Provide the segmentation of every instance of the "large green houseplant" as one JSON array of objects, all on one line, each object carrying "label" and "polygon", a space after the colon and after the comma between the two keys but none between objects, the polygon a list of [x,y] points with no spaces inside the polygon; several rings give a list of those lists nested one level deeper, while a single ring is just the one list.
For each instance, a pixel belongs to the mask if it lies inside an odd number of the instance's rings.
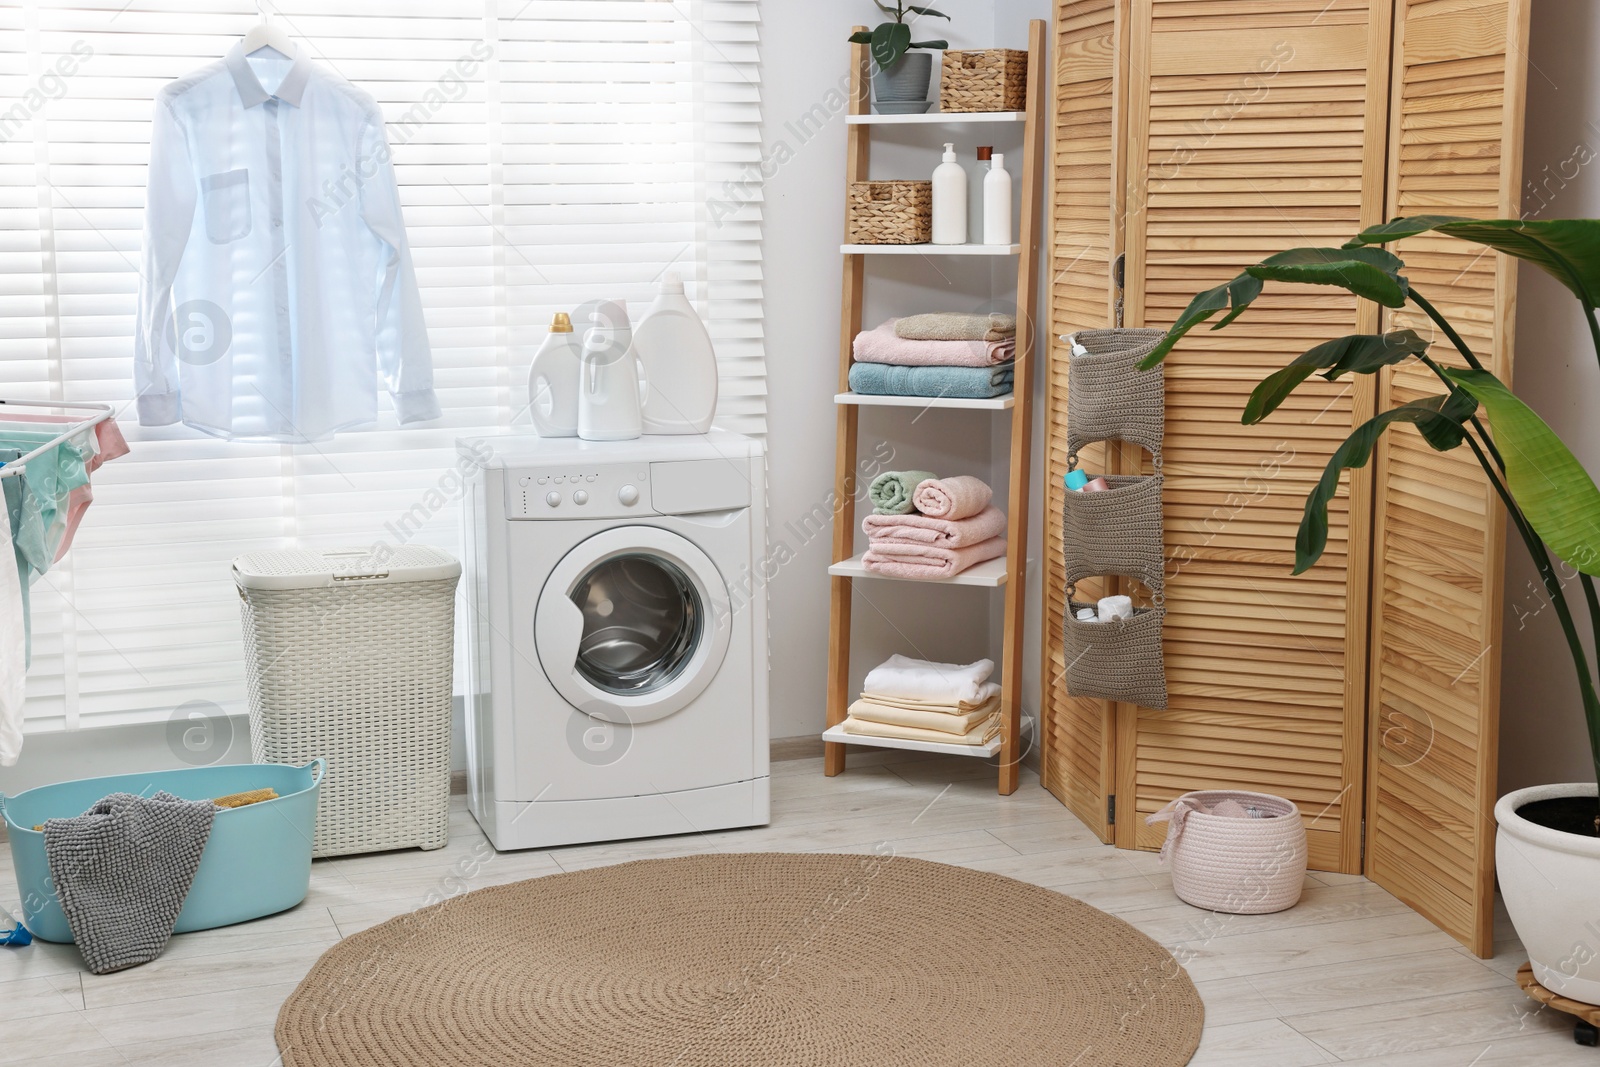
[{"label": "large green houseplant", "polygon": [[[1394,309],[1410,304],[1430,319],[1467,365],[1448,367],[1430,355],[1431,342],[1412,330],[1342,336],[1317,345],[1263,380],[1253,391],[1241,418],[1245,425],[1263,421],[1315,372],[1332,381],[1346,374],[1375,374],[1387,367],[1415,359],[1439,380],[1439,393],[1386,410],[1357,428],[1335,452],[1307,499],[1296,541],[1296,574],[1313,566],[1328,540],[1328,507],[1345,469],[1366,466],[1384,430],[1407,422],[1437,451],[1469,447],[1530,554],[1553,605],[1576,673],[1597,780],[1600,775],[1600,687],[1552,556],[1564,560],[1577,576],[1595,642],[1600,646],[1600,600],[1593,577],[1600,574],[1600,489],[1554,431],[1480,361],[1449,321],[1402,275],[1405,263],[1380,245],[1429,232],[1476,243],[1532,263],[1564,285],[1579,302],[1600,360],[1600,220],[1480,220],[1443,216],[1401,218],[1366,230],[1340,248],[1298,247],[1264,259],[1224,284],[1196,296],[1143,366],[1158,365],[1189,331],[1220,312],[1219,330],[1240,317],[1270,282],[1330,285]],[[1497,858],[1502,892],[1541,982],[1575,999],[1600,1004],[1600,951],[1573,958],[1573,946],[1588,943],[1583,924],[1600,922],[1600,817],[1594,784],[1539,786],[1507,795],[1497,806]]]}]

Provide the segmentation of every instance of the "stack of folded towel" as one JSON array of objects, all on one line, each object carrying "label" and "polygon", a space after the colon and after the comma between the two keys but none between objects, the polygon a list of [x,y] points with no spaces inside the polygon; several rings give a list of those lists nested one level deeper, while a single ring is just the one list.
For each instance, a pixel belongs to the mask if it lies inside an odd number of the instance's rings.
[{"label": "stack of folded towel", "polygon": [[936,742],[957,745],[984,745],[997,736],[1000,729],[1000,686],[988,681],[994,665],[988,658],[966,665],[939,663],[894,655],[867,674],[860,699],[852,704],[842,729],[847,733],[862,736]]},{"label": "stack of folded towel", "polygon": [[981,480],[967,475],[941,479],[926,471],[899,471],[880,474],[868,489],[876,510],[862,522],[870,543],[861,560],[868,570],[901,579],[947,579],[978,563],[1001,556],[1006,552],[1006,516],[990,504],[993,490]]},{"label": "stack of folded towel", "polygon": [[1016,326],[1014,315],[945,312],[891,319],[873,330],[863,331],[854,339],[854,359],[849,376],[850,389],[857,394],[988,399],[1012,392]]}]

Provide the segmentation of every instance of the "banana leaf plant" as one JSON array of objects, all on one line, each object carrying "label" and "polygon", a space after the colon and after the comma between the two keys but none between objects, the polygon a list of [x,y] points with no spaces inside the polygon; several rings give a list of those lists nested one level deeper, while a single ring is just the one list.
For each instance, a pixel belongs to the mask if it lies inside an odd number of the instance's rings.
[{"label": "banana leaf plant", "polygon": [[1357,428],[1335,452],[1306,501],[1296,540],[1296,575],[1316,564],[1328,541],[1328,508],[1344,470],[1366,466],[1384,430],[1408,422],[1435,451],[1469,447],[1534,561],[1560,622],[1578,680],[1596,774],[1600,780],[1600,705],[1597,682],[1551,556],[1564,560],[1578,575],[1596,645],[1600,649],[1600,601],[1593,577],[1600,574],[1600,489],[1554,431],[1480,361],[1453,326],[1403,275],[1404,262],[1381,245],[1429,232],[1475,243],[1532,263],[1557,279],[1579,302],[1600,360],[1600,220],[1483,220],[1446,216],[1417,216],[1370,227],[1340,248],[1304,247],[1273,254],[1222,285],[1196,295],[1142,367],[1159,365],[1189,331],[1221,312],[1212,330],[1224,328],[1245,312],[1269,282],[1330,285],[1395,309],[1411,304],[1429,318],[1467,366],[1446,366],[1429,353],[1430,342],[1411,330],[1343,336],[1317,345],[1259,383],[1248,400],[1241,421],[1248,426],[1269,417],[1312,373],[1333,381],[1347,374],[1376,374],[1384,368],[1415,359],[1440,381],[1440,393],[1386,410]]},{"label": "banana leaf plant", "polygon": [[893,19],[869,31],[858,31],[849,37],[850,43],[869,44],[873,59],[879,68],[891,68],[910,49],[944,50],[949,47],[947,40],[912,41],[912,28],[906,21],[908,16],[936,17],[950,21],[950,16],[933,8],[904,3],[900,0],[891,5],[879,0],[873,0],[877,7]]}]

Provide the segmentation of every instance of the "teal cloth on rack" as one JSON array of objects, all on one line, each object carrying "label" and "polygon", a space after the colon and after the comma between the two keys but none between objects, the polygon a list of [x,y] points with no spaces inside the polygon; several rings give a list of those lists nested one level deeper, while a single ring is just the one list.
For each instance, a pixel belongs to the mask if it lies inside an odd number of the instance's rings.
[{"label": "teal cloth on rack", "polygon": [[[66,516],[71,492],[89,482],[87,467],[88,446],[67,441],[29,461],[22,474],[1,478],[22,599],[27,663],[31,665],[31,616],[30,585],[41,575],[49,571],[66,530]],[[19,431],[0,426],[0,467],[14,462],[55,435],[49,432]]]},{"label": "teal cloth on rack", "polygon": [[856,394],[940,398],[987,399],[1013,392],[1013,362],[1007,362],[986,367],[944,366],[905,366],[857,361],[851,365],[849,376],[850,389]]}]

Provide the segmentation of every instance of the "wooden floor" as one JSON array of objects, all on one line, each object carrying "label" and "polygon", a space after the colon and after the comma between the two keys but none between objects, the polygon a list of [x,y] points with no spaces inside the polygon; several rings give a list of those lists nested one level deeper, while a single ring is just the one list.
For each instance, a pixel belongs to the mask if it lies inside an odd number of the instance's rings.
[{"label": "wooden floor", "polygon": [[[1505,921],[1494,961],[1478,961],[1382,890],[1355,876],[1314,875],[1299,906],[1278,916],[1216,916],[1176,902],[1157,857],[1103,847],[1025,772],[1022,789],[1009,799],[995,795],[993,771],[976,759],[882,752],[854,755],[844,777],[825,779],[819,758],[774,764],[773,824],[763,829],[536,852],[494,854],[457,797],[449,846],[434,852],[407,851],[317,862],[306,903],[288,913],[232,928],[176,936],[162,959],[103,978],[82,973],[74,947],[37,943],[26,949],[0,948],[0,1064],[268,1067],[278,1061],[270,1029],[279,1006],[320,953],[343,936],[457,891],[629,859],[704,851],[865,851],[886,840],[900,853],[996,872],[1060,891],[1123,917],[1171,949],[1181,947],[1207,1006],[1207,1027],[1195,1067],[1281,1067],[1348,1062],[1374,1067],[1600,1066],[1600,1050],[1575,1046],[1567,1017],[1540,1010],[1517,990],[1511,977],[1524,958]],[[8,852],[0,862],[0,900],[16,900]]]}]

